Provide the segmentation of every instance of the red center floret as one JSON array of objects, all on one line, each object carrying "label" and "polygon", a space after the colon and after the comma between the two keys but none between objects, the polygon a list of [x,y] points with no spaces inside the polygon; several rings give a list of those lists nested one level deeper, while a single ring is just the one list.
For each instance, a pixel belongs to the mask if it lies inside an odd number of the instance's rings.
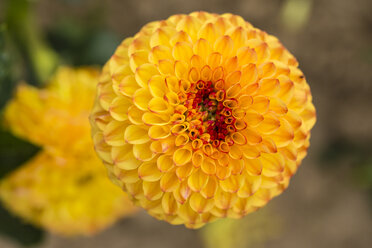
[{"label": "red center floret", "polygon": [[235,131],[234,123],[235,119],[232,115],[232,110],[223,104],[226,95],[224,90],[220,90],[216,91],[215,87],[211,81],[205,82],[200,80],[196,83],[191,84],[190,90],[186,95],[187,98],[184,105],[190,110],[185,113],[187,120],[200,120],[200,126],[189,131],[190,137],[192,139],[196,139],[200,135],[204,133],[209,133],[212,145],[217,147],[221,141],[225,141],[227,135]]}]

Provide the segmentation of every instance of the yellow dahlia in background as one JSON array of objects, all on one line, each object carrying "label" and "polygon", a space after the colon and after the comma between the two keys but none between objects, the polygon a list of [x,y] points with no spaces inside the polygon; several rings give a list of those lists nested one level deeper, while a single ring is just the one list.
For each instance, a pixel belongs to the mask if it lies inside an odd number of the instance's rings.
[{"label": "yellow dahlia in background", "polygon": [[71,154],[82,156],[92,145],[90,138],[89,116],[89,112],[93,104],[99,74],[98,69],[92,68],[88,68],[74,69],[66,67],[61,67],[50,81],[45,89],[39,89],[23,83],[19,85],[13,100],[9,102],[5,110],[5,120],[12,132],[16,135],[42,147],[55,155],[64,155]]},{"label": "yellow dahlia in background", "polygon": [[287,187],[291,176],[295,173],[309,147],[310,131],[315,122],[315,112],[309,87],[302,72],[297,68],[298,62],[275,37],[255,28],[239,16],[228,14],[219,15],[202,12],[195,12],[188,15],[174,15],[165,20],[148,23],[133,37],[125,39],[104,67],[101,75],[96,102],[91,118],[95,149],[108,168],[111,180],[131,195],[135,204],[147,209],[152,216],[176,224],[183,224],[191,228],[197,228],[213,220],[226,217],[239,218],[265,205],[270,199],[279,194]]},{"label": "yellow dahlia in background", "polygon": [[7,106],[5,110],[5,121],[13,133],[41,147],[41,151],[32,159],[13,172],[0,182],[0,198],[10,211],[30,222],[54,232],[67,235],[91,234],[103,229],[113,223],[119,218],[132,212],[134,208],[125,194],[107,179],[106,170],[102,163],[96,156],[90,136],[90,129],[88,115],[94,100],[95,90],[98,80],[98,70],[89,68],[73,69],[63,67],[59,69],[55,76],[44,90],[23,84],[18,87],[15,97]]}]

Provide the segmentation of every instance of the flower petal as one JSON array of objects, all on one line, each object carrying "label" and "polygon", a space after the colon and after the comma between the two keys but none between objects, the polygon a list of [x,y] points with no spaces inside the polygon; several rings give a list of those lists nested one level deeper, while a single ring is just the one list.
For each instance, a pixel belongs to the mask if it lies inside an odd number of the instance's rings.
[{"label": "flower petal", "polygon": [[155,75],[158,75],[159,73],[155,65],[149,63],[145,63],[138,67],[137,68],[135,72],[135,77],[136,81],[141,87],[146,88],[151,77]]},{"label": "flower petal", "polygon": [[138,169],[138,174],[141,179],[145,181],[152,182],[159,181],[162,175],[162,174],[157,167],[157,164],[153,162],[144,162],[146,163],[142,163]]},{"label": "flower petal", "polygon": [[141,162],[136,159],[133,154],[132,146],[128,145],[130,144],[126,144],[123,146],[117,147],[113,147],[111,151],[112,160],[114,165],[118,166],[120,169],[129,170],[133,170],[137,168],[141,165]]},{"label": "flower petal", "polygon": [[150,201],[154,201],[159,199],[162,197],[163,193],[160,189],[159,182],[154,182],[144,181],[143,184],[143,188],[144,196]]},{"label": "flower petal", "polygon": [[126,129],[126,125],[121,122],[120,122],[113,120],[105,127],[103,134],[105,142],[109,145],[114,146],[119,146],[124,145],[125,140],[124,139],[124,133]]},{"label": "flower petal", "polygon": [[187,163],[191,160],[192,156],[192,151],[190,149],[184,148],[180,148],[182,149],[177,149],[173,155],[173,160],[176,165],[179,166],[183,165]]},{"label": "flower petal", "polygon": [[194,171],[188,179],[188,185],[191,189],[191,190],[195,192],[199,192],[206,186],[208,182],[209,176],[202,171],[201,169],[196,169],[198,170],[194,170]]},{"label": "flower petal", "polygon": [[180,184],[179,180],[174,172],[166,172],[162,177],[160,180],[160,187],[163,192],[172,192],[177,189],[178,185]]},{"label": "flower petal", "polygon": [[148,131],[144,126],[130,125],[125,129],[124,138],[127,143],[134,144],[142,144],[148,142],[150,139],[148,135]]},{"label": "flower petal", "polygon": [[203,197],[200,193],[193,193],[190,198],[189,203],[190,203],[190,207],[196,212],[200,214],[203,213],[210,211],[214,206],[214,202],[213,199],[207,199]]},{"label": "flower petal", "polygon": [[162,155],[158,157],[157,161],[157,165],[158,169],[162,172],[167,172],[171,170],[174,166],[174,165],[173,161],[172,156],[164,155]]}]

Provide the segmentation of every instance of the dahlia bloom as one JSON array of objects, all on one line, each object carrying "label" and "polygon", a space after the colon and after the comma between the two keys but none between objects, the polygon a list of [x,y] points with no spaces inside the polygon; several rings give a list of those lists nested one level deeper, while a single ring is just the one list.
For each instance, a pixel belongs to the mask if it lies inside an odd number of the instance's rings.
[{"label": "dahlia bloom", "polygon": [[227,217],[238,218],[258,209],[284,190],[306,154],[309,145],[310,131],[315,122],[315,112],[309,87],[302,72],[298,68],[298,63],[276,38],[254,27],[239,16],[228,14],[219,15],[202,12],[195,12],[188,15],[173,15],[166,20],[152,22],[146,25],[134,36],[124,40],[104,67],[100,79],[95,107],[91,115],[92,131],[96,151],[108,169],[111,180],[130,194],[135,204],[144,208],[153,216],[173,224],[183,224],[191,228],[197,228],[215,219]]},{"label": "dahlia bloom", "polygon": [[5,108],[5,119],[6,123],[14,134],[35,144],[41,146],[41,150],[36,156],[6,177],[0,183],[0,198],[10,211],[32,223],[54,232],[67,235],[91,234],[103,229],[113,223],[119,218],[132,212],[134,208],[126,195],[109,181],[106,175],[105,168],[95,154],[90,136],[90,129],[88,117],[93,103],[98,76],[98,70],[89,68],[73,69],[63,67],[59,69],[55,76],[44,90],[23,84],[18,87],[15,97]]}]

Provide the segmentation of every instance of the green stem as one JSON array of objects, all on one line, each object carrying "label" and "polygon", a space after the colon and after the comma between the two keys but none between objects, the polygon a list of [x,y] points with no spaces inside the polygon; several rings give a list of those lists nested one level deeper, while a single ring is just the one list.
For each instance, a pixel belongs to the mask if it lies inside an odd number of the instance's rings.
[{"label": "green stem", "polygon": [[29,0],[7,0],[7,12],[6,21],[9,27],[9,31],[14,40],[31,65],[33,74],[37,82],[46,82],[58,64],[58,56],[47,44],[44,40],[41,32],[36,23],[35,14],[32,10],[32,5]]}]

